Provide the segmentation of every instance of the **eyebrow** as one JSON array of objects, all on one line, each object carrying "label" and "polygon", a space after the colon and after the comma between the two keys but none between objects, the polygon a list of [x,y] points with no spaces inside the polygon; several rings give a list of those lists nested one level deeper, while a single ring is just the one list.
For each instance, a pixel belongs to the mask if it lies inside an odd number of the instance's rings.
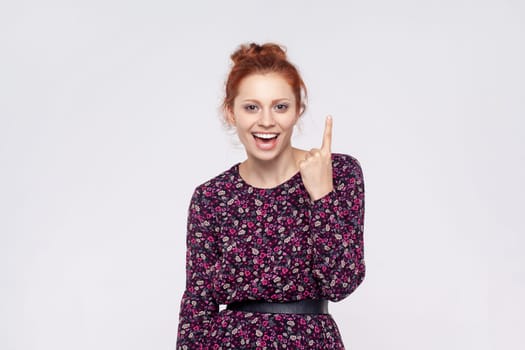
[{"label": "eyebrow", "polygon": [[[281,99],[276,99],[271,101],[271,104],[274,104],[278,102],[291,102],[291,99],[287,98],[279,98]],[[256,99],[252,99],[248,98],[241,101],[243,103],[250,102],[254,102],[258,104],[262,104],[261,102]]]}]

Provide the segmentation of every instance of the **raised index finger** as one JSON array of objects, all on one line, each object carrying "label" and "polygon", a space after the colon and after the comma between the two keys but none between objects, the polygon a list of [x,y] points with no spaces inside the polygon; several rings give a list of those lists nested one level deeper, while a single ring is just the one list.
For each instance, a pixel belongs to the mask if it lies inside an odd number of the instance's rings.
[{"label": "raised index finger", "polygon": [[331,152],[332,134],[332,129],[333,121],[331,116],[327,116],[326,119],[325,123],[325,127],[322,144],[321,149],[329,153]]}]

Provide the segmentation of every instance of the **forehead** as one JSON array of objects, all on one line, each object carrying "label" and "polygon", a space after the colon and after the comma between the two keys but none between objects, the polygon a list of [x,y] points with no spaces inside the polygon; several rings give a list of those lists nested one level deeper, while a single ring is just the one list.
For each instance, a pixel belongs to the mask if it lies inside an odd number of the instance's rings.
[{"label": "forehead", "polygon": [[238,92],[236,99],[242,100],[247,99],[254,99],[262,101],[272,101],[278,99],[294,99],[293,91],[290,85],[280,74],[274,73],[268,73],[266,74],[253,74],[244,78],[239,85]]}]

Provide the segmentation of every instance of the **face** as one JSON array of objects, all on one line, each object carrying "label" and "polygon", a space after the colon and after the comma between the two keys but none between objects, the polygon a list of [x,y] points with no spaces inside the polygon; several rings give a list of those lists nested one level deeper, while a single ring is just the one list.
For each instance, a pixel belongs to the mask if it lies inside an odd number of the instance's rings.
[{"label": "face", "polygon": [[249,159],[268,161],[275,160],[287,152],[292,152],[291,139],[292,133],[299,116],[299,112],[296,107],[296,100],[290,85],[278,73],[269,73],[267,74],[255,74],[245,77],[239,85],[238,94],[233,101],[233,109],[227,111],[228,122],[235,127],[240,140],[244,145]]}]

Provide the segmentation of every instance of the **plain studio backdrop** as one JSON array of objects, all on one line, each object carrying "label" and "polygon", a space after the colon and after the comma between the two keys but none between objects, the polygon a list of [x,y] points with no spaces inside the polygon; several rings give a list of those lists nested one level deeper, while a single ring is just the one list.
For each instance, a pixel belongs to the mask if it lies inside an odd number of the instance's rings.
[{"label": "plain studio backdrop", "polygon": [[0,344],[2,350],[63,349],[174,349],[180,300],[184,288],[186,219],[190,196],[196,186],[245,158],[241,145],[222,127],[219,109],[231,54],[241,43],[274,41],[287,46],[290,59],[300,68],[309,89],[311,103],[293,142],[304,149],[320,146],[325,115],[334,115],[334,152],[351,154],[359,159],[364,171],[366,193],[365,244],[367,275],[363,284],[347,299],[330,307],[349,350],[397,349],[523,349],[525,279],[523,250],[525,97],[524,2],[495,0],[391,1],[147,1],[97,0],[83,1],[3,1],[0,7]]}]

